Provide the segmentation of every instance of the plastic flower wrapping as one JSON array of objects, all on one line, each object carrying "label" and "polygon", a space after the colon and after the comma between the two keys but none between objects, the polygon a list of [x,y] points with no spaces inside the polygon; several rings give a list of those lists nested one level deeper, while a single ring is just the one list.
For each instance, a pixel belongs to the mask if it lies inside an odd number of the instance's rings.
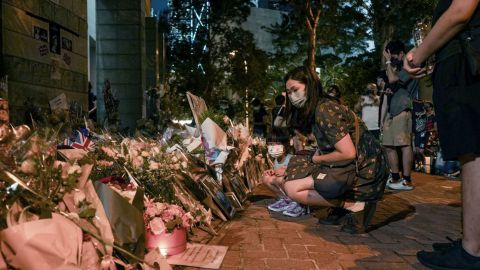
[{"label": "plastic flower wrapping", "polygon": [[[82,269],[115,269],[119,266],[124,269],[156,269],[143,259],[145,254],[145,230],[149,231],[156,235],[171,232],[176,228],[184,228],[192,232],[191,228],[198,226],[212,234],[216,233],[212,225],[213,214],[223,220],[231,218],[221,204],[227,192],[242,204],[252,185],[245,186],[246,180],[242,168],[252,156],[251,149],[252,141],[242,124],[236,125],[227,118],[219,126],[208,117],[203,132],[196,132],[194,128],[183,130],[170,128],[161,136],[150,138],[141,136],[127,137],[105,131],[96,133],[86,120],[84,126],[67,132],[60,132],[61,128],[36,128],[32,133],[27,126],[12,127],[6,124],[0,124],[0,270],[9,268],[22,269],[55,269],[66,264]],[[208,154],[211,149],[223,155],[219,164],[217,156],[210,160]],[[205,179],[214,179],[220,189],[213,190],[217,185],[209,186]],[[223,119],[210,114],[213,119]],[[215,127],[211,133],[208,127]],[[213,147],[205,149],[205,145]]]}]

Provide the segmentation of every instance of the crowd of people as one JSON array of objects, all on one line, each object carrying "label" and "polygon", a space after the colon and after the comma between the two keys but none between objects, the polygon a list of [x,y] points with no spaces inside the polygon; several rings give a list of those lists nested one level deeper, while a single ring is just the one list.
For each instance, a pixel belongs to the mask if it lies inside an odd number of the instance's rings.
[{"label": "crowd of people", "polygon": [[[479,101],[480,63],[477,56],[480,48],[477,28],[480,22],[479,0],[440,0],[434,15],[434,26],[419,47],[407,52],[404,43],[397,41],[389,42],[384,50],[385,70],[379,74],[376,83],[368,83],[353,110],[342,104],[339,86],[332,86],[324,91],[317,75],[307,67],[298,67],[287,73],[284,79],[286,93],[275,100],[276,106],[272,113],[272,132],[267,136],[268,152],[274,163],[273,169],[264,172],[263,183],[273,191],[278,199],[267,208],[293,218],[309,213],[309,206],[320,206],[329,207],[328,216],[318,222],[327,225],[342,225],[341,230],[350,233],[362,233],[367,231],[378,201],[382,198],[385,188],[402,191],[414,190],[414,183],[411,173],[412,169],[427,172],[431,171],[432,158],[455,159],[461,165],[462,175],[463,237],[448,243],[433,243],[433,251],[419,251],[416,256],[422,264],[433,269],[480,269],[480,212],[476,210],[480,199],[480,141],[480,110]],[[434,88],[433,102],[419,100],[419,79],[431,74]],[[436,55],[435,68],[423,64],[432,54]]]}]

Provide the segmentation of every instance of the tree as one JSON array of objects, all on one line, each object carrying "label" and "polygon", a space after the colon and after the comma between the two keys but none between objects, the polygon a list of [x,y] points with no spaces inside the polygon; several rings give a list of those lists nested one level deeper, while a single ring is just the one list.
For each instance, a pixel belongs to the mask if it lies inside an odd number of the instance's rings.
[{"label": "tree", "polygon": [[[287,2],[291,5],[292,9],[289,13],[284,15],[281,23],[273,25],[268,30],[274,37],[273,42],[277,49],[277,52],[272,57],[277,68],[275,69],[285,72],[294,65],[307,64],[311,67],[316,65],[321,59],[322,53],[331,53],[339,55],[347,55],[365,52],[368,46],[368,22],[364,5],[364,1],[354,0],[344,1],[325,0],[321,1],[309,0],[292,0]],[[303,62],[307,57],[307,63]]]},{"label": "tree", "polygon": [[372,23],[371,24],[371,37],[374,43],[375,50],[376,54],[375,57],[379,62],[382,58],[382,51],[385,43],[391,40],[400,40],[408,44],[412,38],[412,30],[417,19],[429,18],[432,16],[434,7],[435,7],[438,0],[421,0],[407,1],[385,0],[371,0],[369,7],[366,3],[366,9],[368,12],[368,17]]},{"label": "tree", "polygon": [[317,34],[317,28],[320,17],[321,7],[317,6],[313,7],[310,0],[305,0],[305,16],[306,24],[309,36],[308,41],[308,66],[312,74],[315,74],[315,66],[316,68],[315,60],[315,56],[317,37],[316,32]]},{"label": "tree", "polygon": [[[173,0],[170,16],[171,32],[170,38],[169,67],[173,72],[175,78],[171,80],[172,88],[176,89],[176,97],[180,96],[187,91],[191,91],[203,97],[207,103],[214,104],[219,96],[225,95],[225,88],[230,88],[234,91],[244,91],[245,87],[250,87],[254,89],[260,89],[268,84],[265,74],[268,64],[268,59],[264,52],[255,47],[253,36],[250,32],[244,30],[240,27],[249,15],[250,6],[248,1],[240,0],[231,0],[227,1],[215,0],[209,1],[208,7],[205,6],[206,0],[193,0],[187,1]],[[201,24],[191,23],[192,11],[196,17],[202,8],[208,8],[208,16],[202,17]],[[244,60],[248,66],[248,73],[244,72]],[[231,52],[237,52],[235,57],[230,57]]]}]

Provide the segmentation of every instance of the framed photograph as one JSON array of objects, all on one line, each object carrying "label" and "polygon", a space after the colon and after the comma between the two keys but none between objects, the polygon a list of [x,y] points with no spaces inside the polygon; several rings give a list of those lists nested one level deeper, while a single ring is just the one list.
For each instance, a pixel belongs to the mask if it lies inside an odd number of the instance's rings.
[{"label": "framed photograph", "polygon": [[257,186],[260,180],[258,174],[257,166],[256,165],[254,160],[249,160],[245,162],[245,164],[244,168],[248,186],[249,189],[252,190]]},{"label": "framed photograph", "polygon": [[47,29],[42,28],[38,26],[34,26],[33,29],[33,35],[36,40],[39,40],[43,42],[48,42],[48,33]]},{"label": "framed photograph", "polygon": [[233,191],[238,199],[239,201],[243,203],[247,198],[249,191],[247,187],[245,185],[242,178],[240,176],[236,175],[232,177],[231,176],[230,181]]},{"label": "framed photograph", "polygon": [[236,211],[240,211],[244,210],[244,209],[241,203],[238,199],[234,192],[226,192],[225,194],[230,202],[232,204]]},{"label": "framed photograph", "polygon": [[234,216],[235,212],[235,209],[228,199],[224,192],[223,191],[221,186],[210,176],[204,176],[200,181],[200,182],[205,189],[209,195],[211,195],[214,201],[224,214],[230,219]]},{"label": "framed photograph", "polygon": [[72,40],[68,39],[69,38],[62,37],[62,43],[61,41],[62,47],[62,49],[69,50],[67,51],[72,51]]},{"label": "framed photograph", "polygon": [[50,23],[49,26],[49,36],[50,48],[50,52],[56,54],[60,55],[61,53],[61,46],[60,33],[60,29],[59,25],[54,23]]}]

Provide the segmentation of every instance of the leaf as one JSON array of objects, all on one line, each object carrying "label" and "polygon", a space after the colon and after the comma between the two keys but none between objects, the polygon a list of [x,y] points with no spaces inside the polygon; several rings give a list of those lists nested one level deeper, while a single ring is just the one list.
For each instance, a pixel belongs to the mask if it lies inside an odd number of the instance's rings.
[{"label": "leaf", "polygon": [[87,209],[83,209],[79,214],[80,219],[81,218],[90,219],[94,218],[96,213],[96,209],[92,208],[85,208]]}]

